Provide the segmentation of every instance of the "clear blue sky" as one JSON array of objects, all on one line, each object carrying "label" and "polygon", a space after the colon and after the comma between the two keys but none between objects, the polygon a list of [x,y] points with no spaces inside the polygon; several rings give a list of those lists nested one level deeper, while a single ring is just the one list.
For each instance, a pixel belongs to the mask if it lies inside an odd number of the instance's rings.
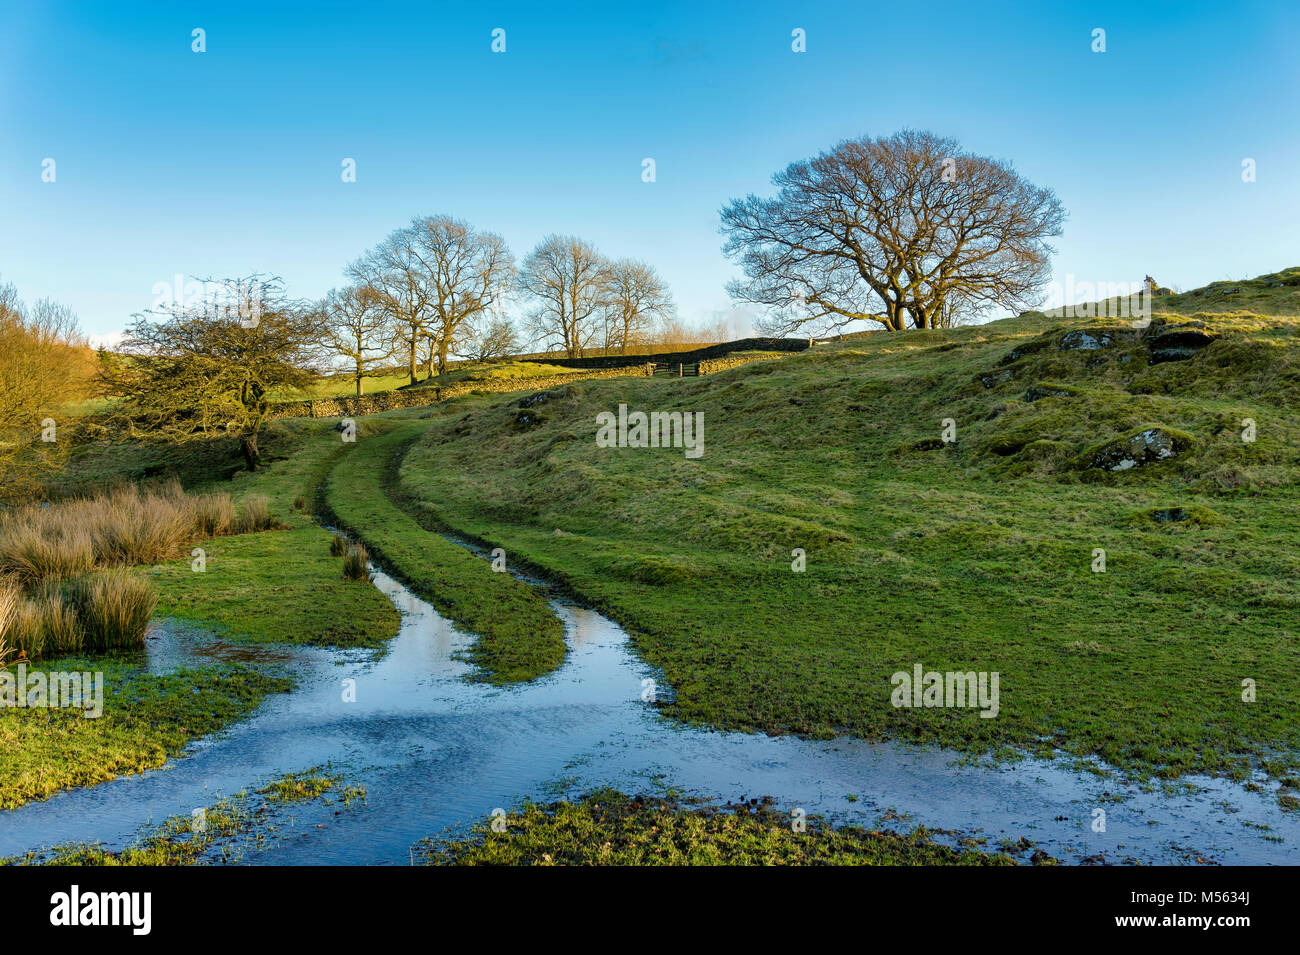
[{"label": "clear blue sky", "polygon": [[[50,296],[73,306],[89,333],[110,333],[152,301],[151,287],[175,274],[231,276],[257,271],[281,273],[293,294],[316,296],[342,281],[343,265],[415,214],[451,213],[502,233],[520,258],[548,231],[579,233],[610,255],[644,257],[669,279],[685,320],[701,323],[730,304],[723,285],[736,271],[721,255],[717,211],[729,197],[768,190],[771,173],[848,137],[916,127],[958,137],[967,149],[1012,160],[1031,181],[1055,188],[1070,214],[1053,266],[1081,281],[1139,281],[1144,273],[1183,288],[1300,265],[1300,2],[945,3],[513,4],[4,2],[0,15],[0,274],[28,299]],[[507,30],[507,53],[489,51],[495,27]],[[807,31],[807,53],[791,52],[791,29]],[[357,161],[357,183],[340,182],[343,158]],[[194,27],[206,29],[207,53],[190,52]],[[1107,53],[1091,52],[1091,30],[1106,29]],[[657,160],[657,182],[640,180],[644,157]],[[57,182],[41,183],[41,163],[56,160]],[[1245,157],[1257,162],[1257,182],[1240,181]]]}]

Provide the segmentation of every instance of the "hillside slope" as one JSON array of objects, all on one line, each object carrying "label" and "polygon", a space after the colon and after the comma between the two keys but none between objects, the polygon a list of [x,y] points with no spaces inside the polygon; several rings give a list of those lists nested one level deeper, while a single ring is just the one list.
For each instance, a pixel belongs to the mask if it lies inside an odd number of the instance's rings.
[{"label": "hillside slope", "polygon": [[[1103,759],[1136,774],[1265,773],[1277,781],[1284,804],[1295,799],[1300,722],[1299,557],[1300,338],[1296,319],[1239,314],[1158,317],[1144,330],[1126,320],[1064,321],[1029,315],[974,328],[862,338],[700,379],[589,381],[530,398],[503,398],[439,418],[402,464],[402,484],[432,518],[500,545],[554,574],[628,626],[639,650],[676,691],[667,708],[680,718],[721,727],[936,742],[982,751],[1059,749]],[[969,709],[896,708],[890,704],[891,675],[920,663],[928,670],[999,671],[1002,705],[996,719]],[[622,403],[635,411],[703,411],[705,454],[692,461],[679,449],[597,448],[596,415]],[[806,551],[807,571],[792,571],[794,549]],[[1245,679],[1255,680],[1257,701],[1242,702]],[[1097,548],[1106,551],[1105,573],[1094,572]],[[957,429],[955,442],[942,441],[945,422]]]}]

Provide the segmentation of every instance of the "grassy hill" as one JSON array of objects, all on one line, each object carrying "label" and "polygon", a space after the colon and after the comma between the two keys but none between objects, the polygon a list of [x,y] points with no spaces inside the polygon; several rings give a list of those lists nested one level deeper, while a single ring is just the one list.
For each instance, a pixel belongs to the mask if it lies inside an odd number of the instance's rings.
[{"label": "grassy hill", "polygon": [[[437,416],[401,465],[400,488],[426,522],[439,522],[502,547],[558,579],[627,625],[640,652],[676,691],[668,711],[686,720],[719,727],[944,743],[978,752],[1063,752],[1101,759],[1134,775],[1172,778],[1200,771],[1268,781],[1284,805],[1295,805],[1300,784],[1300,596],[1300,450],[1300,326],[1291,271],[1235,284],[1251,290],[1253,312],[1193,308],[1218,299],[1208,290],[1156,299],[1160,313],[1146,329],[1121,319],[1051,319],[1036,313],[972,328],[851,339],[709,377],[679,380],[622,379],[567,385],[540,398],[500,397]],[[971,709],[904,709],[890,705],[891,675],[920,663],[928,670],[999,671],[1002,709],[992,720]],[[595,416],[622,403],[634,410],[703,412],[705,454],[691,461],[678,449],[597,448]],[[806,551],[806,572],[791,570],[794,549]],[[1256,701],[1243,702],[1243,680],[1255,680]],[[1105,572],[1094,572],[1098,548],[1105,551]]]}]

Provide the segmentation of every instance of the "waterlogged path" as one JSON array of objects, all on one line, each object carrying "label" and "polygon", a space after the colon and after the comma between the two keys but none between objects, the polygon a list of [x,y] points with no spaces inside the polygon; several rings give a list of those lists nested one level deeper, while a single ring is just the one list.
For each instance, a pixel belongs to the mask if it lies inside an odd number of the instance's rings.
[{"label": "waterlogged path", "polygon": [[[674,789],[721,800],[770,795],[783,807],[826,813],[836,820],[908,830],[919,824],[987,839],[988,849],[1023,837],[1066,862],[1101,856],[1109,862],[1295,863],[1300,856],[1300,814],[1284,815],[1271,797],[1220,781],[1194,780],[1206,790],[1194,796],[1142,792],[1035,760],[989,768],[958,764],[951,753],[848,740],[826,742],[695,730],[662,719],[642,698],[642,679],[656,676],[630,653],[624,632],[589,609],[555,604],[567,628],[569,658],[555,674],[526,685],[502,689],[463,680],[467,666],[453,658],[470,640],[396,581],[379,572],[374,582],[405,614],[400,632],[377,662],[364,652],[295,648],[273,651],[300,670],[299,689],[268,701],[253,717],[220,735],[205,739],[162,769],[68,793],[0,815],[0,857],[63,842],[99,841],[115,849],[128,843],[141,825],[190,811],[281,774],[327,764],[367,790],[367,799],[336,815],[334,807],[307,805],[291,809],[274,846],[244,860],[255,863],[408,864],[412,845],[424,837],[463,829],[526,796],[547,800],[608,784],[628,792]],[[268,653],[266,648],[235,647],[164,626],[149,639],[149,664],[157,669]],[[1093,809],[1106,810],[1106,832],[1092,832]],[[355,702],[344,702],[344,680],[355,680]]]}]

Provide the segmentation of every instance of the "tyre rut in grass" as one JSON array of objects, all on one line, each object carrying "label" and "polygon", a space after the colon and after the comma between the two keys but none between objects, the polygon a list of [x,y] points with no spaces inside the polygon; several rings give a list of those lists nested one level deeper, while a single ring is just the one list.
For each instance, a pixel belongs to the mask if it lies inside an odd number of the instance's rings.
[{"label": "tyre rut in grass", "polygon": [[388,573],[406,583],[434,605],[437,610],[479,637],[467,652],[467,659],[475,668],[473,679],[498,685],[531,680],[555,670],[565,659],[564,626],[541,594],[508,574],[492,572],[490,564],[437,534],[424,529],[389,498],[384,488],[387,466],[422,431],[422,427],[400,426],[382,435],[365,438],[344,453],[330,475],[325,490],[325,503],[334,521],[364,542]]}]

